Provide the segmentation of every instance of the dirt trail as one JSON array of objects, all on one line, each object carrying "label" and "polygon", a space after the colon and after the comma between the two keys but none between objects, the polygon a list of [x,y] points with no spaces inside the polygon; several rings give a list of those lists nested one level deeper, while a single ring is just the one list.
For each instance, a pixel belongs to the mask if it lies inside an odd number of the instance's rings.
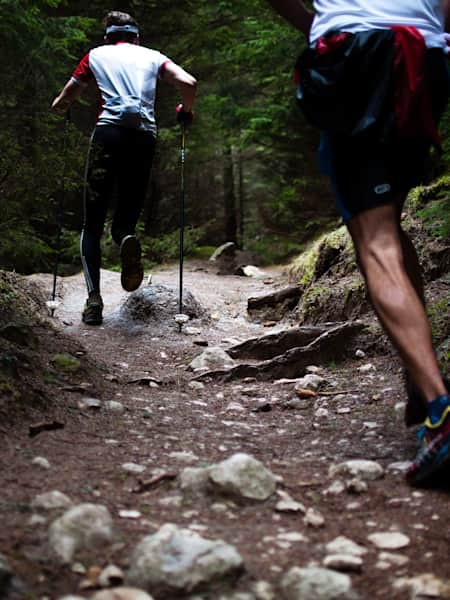
[{"label": "dirt trail", "polygon": [[[261,578],[272,583],[276,600],[280,598],[279,584],[283,573],[293,566],[320,565],[325,555],[324,544],[343,534],[368,549],[361,573],[352,574],[353,585],[362,599],[410,599],[410,592],[392,587],[397,579],[429,573],[441,578],[450,577],[449,491],[412,490],[404,483],[402,474],[392,464],[411,459],[415,449],[414,436],[403,428],[403,414],[394,407],[404,399],[397,362],[390,356],[369,356],[339,365],[319,365],[330,389],[345,392],[312,399],[303,411],[284,410],[283,403],[293,397],[293,386],[247,381],[224,385],[209,382],[199,390],[189,386],[192,374],[185,370],[191,359],[203,350],[193,342],[197,341],[228,348],[231,339],[240,340],[267,332],[267,328],[246,320],[247,297],[269,292],[283,283],[282,269],[269,269],[267,281],[232,276],[218,277],[209,265],[189,263],[185,271],[185,289],[191,291],[212,316],[196,337],[179,333],[175,323],[164,323],[133,335],[114,326],[114,316],[127,295],[120,290],[119,273],[101,271],[106,320],[100,328],[90,328],[80,323],[80,312],[86,295],[81,275],[64,279],[61,284],[63,300],[55,316],[59,327],[83,345],[85,354],[102,366],[99,378],[88,391],[60,392],[66,411],[65,428],[29,439],[26,428],[12,436],[2,454],[6,464],[0,510],[9,522],[0,533],[0,551],[8,556],[15,571],[31,591],[27,598],[55,598],[77,591],[81,578],[68,567],[59,567],[51,560],[46,547],[48,525],[29,525],[31,500],[39,493],[57,489],[67,494],[75,503],[90,502],[105,504],[113,515],[120,541],[109,549],[79,557],[85,568],[112,562],[126,569],[131,551],[144,534],[156,531],[163,523],[173,523],[199,531],[206,537],[221,538],[236,546],[245,560],[246,572],[234,588],[246,592]],[[258,505],[229,502],[225,512],[216,512],[210,498],[183,500],[175,481],[166,481],[143,493],[135,493],[138,479],[148,479],[161,473],[179,473],[184,467],[209,464],[226,458],[235,452],[248,452],[282,478],[281,489],[324,516],[325,525],[315,528],[304,523],[302,514],[280,514],[274,510],[277,497]],[[326,491],[336,478],[328,478],[329,465],[349,459],[374,459],[386,469],[385,478],[369,483],[368,492],[343,491],[333,494]],[[411,542],[398,553],[407,558],[402,565],[379,565],[379,551],[366,539],[371,533],[395,530],[406,534]],[[122,414],[80,409],[79,401],[85,396],[120,401],[127,410]],[[154,272],[152,283],[177,287],[177,266]],[[144,373],[162,382],[157,388],[129,383]],[[282,542],[279,536],[289,532],[302,532],[308,542]],[[132,462],[145,466],[145,472],[138,476],[123,471],[122,464]],[[42,469],[30,463],[36,455],[49,459],[50,469]],[[140,511],[139,519],[121,519],[119,512],[125,509]],[[374,370],[357,370],[369,362]],[[268,404],[267,413],[258,410]],[[200,597],[217,600],[216,595]],[[49,286],[49,278],[39,278]]]}]

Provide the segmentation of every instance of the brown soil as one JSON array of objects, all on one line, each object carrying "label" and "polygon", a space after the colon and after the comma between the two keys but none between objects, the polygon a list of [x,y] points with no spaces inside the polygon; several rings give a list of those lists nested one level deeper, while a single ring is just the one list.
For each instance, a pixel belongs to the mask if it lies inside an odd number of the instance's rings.
[{"label": "brown soil", "polygon": [[[383,479],[369,484],[369,493],[328,495],[322,493],[329,486],[328,469],[332,463],[355,458],[373,459],[384,465],[413,458],[416,446],[414,434],[403,427],[403,414],[393,407],[404,399],[399,363],[390,352],[347,361],[341,365],[325,364],[321,376],[338,383],[333,390],[351,391],[358,399],[344,402],[351,410],[346,414],[338,414],[339,403],[332,394],[314,402],[304,411],[283,410],[283,401],[293,397],[292,386],[246,381],[228,384],[210,383],[198,391],[187,386],[193,375],[185,367],[203,349],[194,342],[230,346],[230,338],[241,340],[268,332],[266,326],[246,320],[246,298],[272,291],[286,283],[280,269],[273,269],[267,282],[235,276],[218,277],[208,265],[188,264],[185,273],[185,285],[211,314],[210,324],[202,327],[201,335],[191,336],[179,332],[175,323],[158,323],[144,331],[131,334],[115,326],[111,315],[125,299],[117,273],[102,272],[106,320],[102,327],[87,327],[78,320],[85,295],[81,274],[64,280],[61,285],[62,303],[56,313],[53,330],[40,330],[42,372],[24,375],[49,401],[18,410],[11,401],[9,416],[2,412],[1,441],[0,551],[6,556],[18,578],[24,582],[28,591],[10,595],[10,599],[54,598],[77,592],[81,576],[55,563],[46,546],[47,526],[30,526],[30,501],[38,494],[58,488],[76,503],[90,502],[106,504],[114,518],[119,542],[110,548],[77,556],[86,568],[111,562],[126,569],[130,553],[142,536],[169,522],[188,527],[196,524],[208,528],[199,532],[207,537],[223,539],[236,546],[245,560],[246,572],[235,586],[235,590],[249,591],[253,582],[264,578],[278,588],[282,574],[293,566],[303,566],[324,560],[323,545],[341,534],[369,548],[362,572],[351,577],[361,598],[407,599],[411,593],[392,589],[394,579],[431,573],[443,579],[450,576],[449,492],[445,489],[414,491],[405,483],[401,474],[388,471]],[[189,451],[198,457],[190,465],[214,463],[238,451],[250,453],[283,479],[281,487],[298,501],[323,513],[326,526],[317,529],[305,526],[302,515],[275,513],[276,497],[261,504],[234,505],[225,513],[213,512],[210,498],[187,501],[180,507],[158,501],[179,494],[175,481],[166,480],[145,493],[134,493],[139,478],[148,479],[161,471],[178,474],[187,464],[170,453]],[[375,568],[378,553],[366,538],[371,533],[395,528],[410,536],[411,544],[400,552],[409,558],[409,564],[384,571]],[[63,350],[81,360],[81,370],[71,375],[66,373],[42,382],[45,369],[51,370],[50,357]],[[79,409],[78,403],[83,396],[122,402],[128,410],[124,415]],[[310,543],[293,543],[289,549],[263,539],[284,531],[303,531]],[[154,283],[177,286],[176,266],[154,273]],[[65,427],[29,437],[29,425],[57,420]],[[146,465],[144,476],[126,475],[120,466],[130,461]],[[159,387],[128,383],[146,374],[162,382]],[[136,509],[143,514],[137,521],[118,517],[121,509]],[[46,471],[30,462],[38,455],[48,459],[52,467]],[[377,370],[362,375],[356,368],[370,361]],[[329,409],[328,417],[314,416],[318,406]],[[33,276],[49,290],[49,276]],[[271,404],[268,412],[254,411],[265,402]],[[230,401],[242,405],[241,412],[228,407]]]}]

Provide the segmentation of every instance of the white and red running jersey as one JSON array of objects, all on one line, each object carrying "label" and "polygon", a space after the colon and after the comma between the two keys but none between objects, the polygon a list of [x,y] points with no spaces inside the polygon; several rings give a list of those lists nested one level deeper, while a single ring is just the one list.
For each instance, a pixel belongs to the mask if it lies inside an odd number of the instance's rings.
[{"label": "white and red running jersey", "polygon": [[374,29],[388,29],[394,26],[408,26],[417,28],[423,36],[428,47],[437,47],[446,50],[447,46],[444,34],[444,10],[445,0],[314,0],[314,6],[316,13],[310,35],[310,42],[313,46],[320,37],[331,31],[342,31],[353,33]]},{"label": "white and red running jersey", "polygon": [[82,85],[87,85],[90,81],[94,80],[100,92],[102,105],[96,125],[113,124],[152,132],[156,136],[157,130],[155,116],[155,99],[157,80],[162,73],[165,65],[169,60],[166,56],[157,51],[125,42],[120,42],[116,44],[107,44],[93,49],[84,56],[73,73],[72,80]]}]

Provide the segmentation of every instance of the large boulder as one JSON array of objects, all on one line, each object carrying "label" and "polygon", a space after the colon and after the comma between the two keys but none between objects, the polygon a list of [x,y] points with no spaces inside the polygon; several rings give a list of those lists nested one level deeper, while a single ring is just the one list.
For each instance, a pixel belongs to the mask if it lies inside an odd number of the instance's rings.
[{"label": "large boulder", "polygon": [[166,524],[155,534],[144,538],[135,549],[132,555],[127,580],[130,584],[147,590],[158,598],[165,598],[169,595],[184,594],[219,583],[226,579],[238,576],[243,571],[243,560],[235,548],[221,540],[208,540],[187,529],[181,529],[172,524]]},{"label": "large boulder", "polygon": [[49,528],[49,542],[50,546],[59,559],[64,563],[70,562],[77,551],[84,549],[90,549],[110,542],[113,538],[113,523],[112,518],[108,510],[105,506],[86,503],[74,507],[65,512],[62,516],[54,521]]}]

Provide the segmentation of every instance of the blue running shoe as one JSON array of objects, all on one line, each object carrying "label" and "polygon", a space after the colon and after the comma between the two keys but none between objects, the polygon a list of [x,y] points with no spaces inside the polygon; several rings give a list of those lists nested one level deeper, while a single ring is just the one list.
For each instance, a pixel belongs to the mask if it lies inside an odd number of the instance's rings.
[{"label": "blue running shoe", "polygon": [[406,473],[406,480],[413,485],[419,485],[423,483],[437,472],[450,463],[450,404],[444,408],[440,420],[433,424],[428,416],[423,426],[418,433],[418,437],[421,443],[417,456]]}]

